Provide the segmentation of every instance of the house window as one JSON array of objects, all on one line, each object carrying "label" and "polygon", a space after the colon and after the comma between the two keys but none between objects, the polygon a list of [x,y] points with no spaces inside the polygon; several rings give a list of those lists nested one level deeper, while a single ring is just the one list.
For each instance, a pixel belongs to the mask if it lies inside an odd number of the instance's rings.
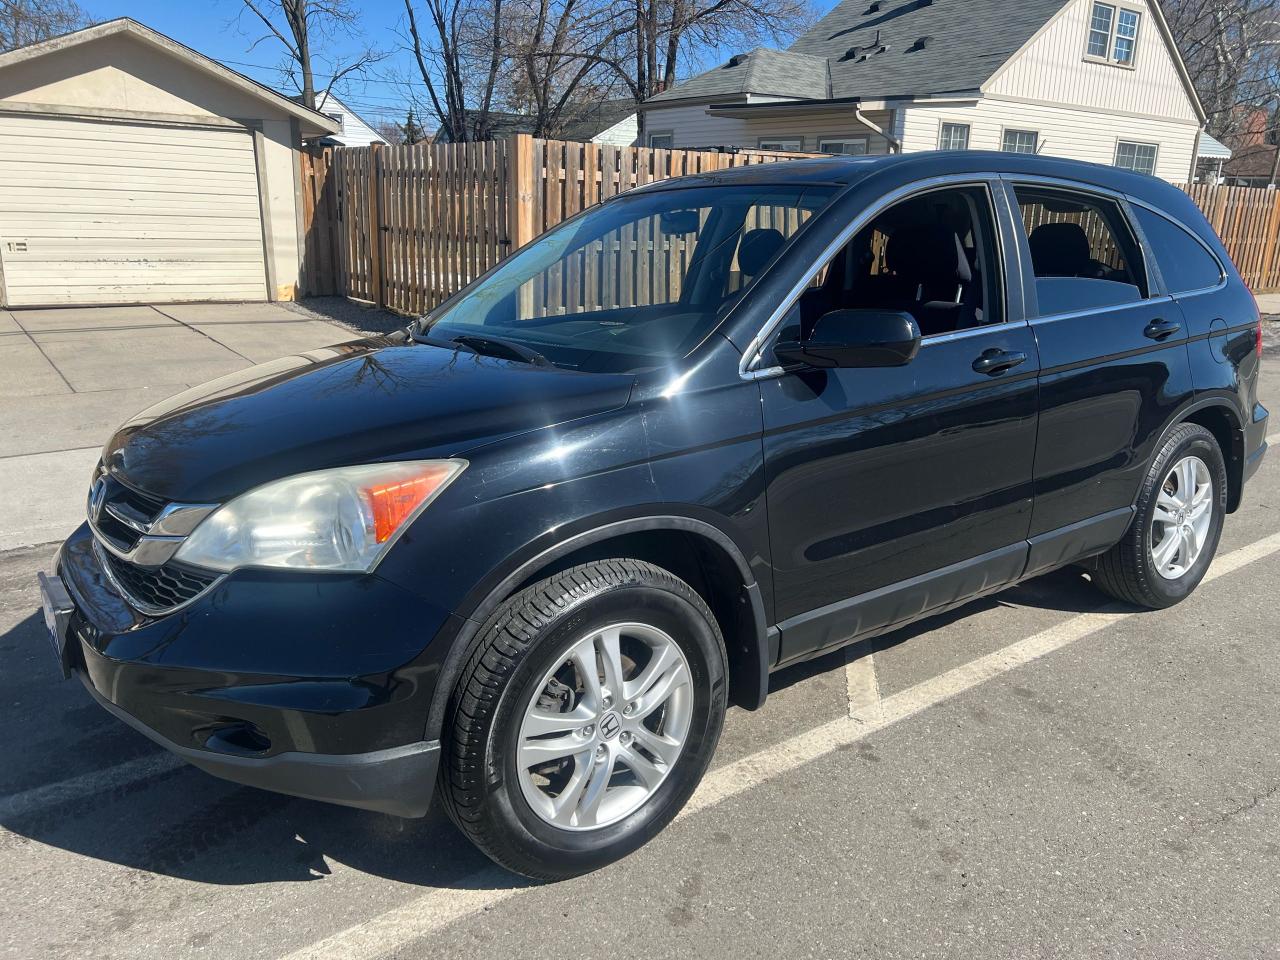
[{"label": "house window", "polygon": [[1003,132],[1002,149],[1005,152],[1029,154],[1036,154],[1038,150],[1038,131],[1007,129]]},{"label": "house window", "polygon": [[651,132],[648,137],[648,144],[650,148],[657,149],[673,149],[674,136],[672,131]]},{"label": "house window", "polygon": [[1151,175],[1155,173],[1157,150],[1157,144],[1118,141],[1114,163],[1116,167],[1139,173]]},{"label": "house window", "polygon": [[759,149],[763,151],[782,152],[799,152],[802,148],[802,138],[778,138],[770,139],[762,138],[759,143]]},{"label": "house window", "polygon": [[944,122],[941,127],[938,146],[940,150],[969,150],[970,124],[952,123]]},{"label": "house window", "polygon": [[336,122],[341,126],[343,124],[344,116],[342,113],[326,113],[325,115]]},{"label": "house window", "polygon": [[1087,51],[1090,56],[1106,59],[1109,50],[1112,30],[1114,22],[1115,8],[1107,4],[1095,3],[1092,10]]},{"label": "house window", "polygon": [[833,140],[821,140],[819,144],[819,152],[833,154],[856,155],[865,155],[869,153],[869,137],[858,137],[857,138]]},{"label": "house window", "polygon": [[1118,14],[1115,41],[1113,47],[1113,59],[1120,64],[1129,65],[1133,62],[1141,14],[1133,10],[1121,9]]},{"label": "house window", "polygon": [[1133,65],[1142,13],[1136,10],[1095,2],[1092,7],[1086,53],[1089,57],[1125,66]]}]

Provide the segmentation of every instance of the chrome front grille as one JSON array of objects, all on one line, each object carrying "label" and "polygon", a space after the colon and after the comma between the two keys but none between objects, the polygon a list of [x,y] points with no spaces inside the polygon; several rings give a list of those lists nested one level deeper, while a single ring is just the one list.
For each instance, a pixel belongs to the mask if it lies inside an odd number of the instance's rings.
[{"label": "chrome front grille", "polygon": [[185,504],[169,503],[128,486],[99,467],[91,486],[87,508],[88,519],[103,567],[118,590],[136,609],[149,614],[167,613],[187,604],[218,582],[221,575],[172,562],[172,558],[186,538],[202,520],[217,508],[217,504]]}]

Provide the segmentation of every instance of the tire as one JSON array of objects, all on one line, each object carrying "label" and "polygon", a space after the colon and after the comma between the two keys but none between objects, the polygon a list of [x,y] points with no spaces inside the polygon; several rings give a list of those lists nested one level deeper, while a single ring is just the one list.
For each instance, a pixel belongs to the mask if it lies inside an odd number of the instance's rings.
[{"label": "tire", "polygon": [[[1143,608],[1160,609],[1174,605],[1190,595],[1203,578],[1217,550],[1226,513],[1228,482],[1225,460],[1215,437],[1204,427],[1191,423],[1182,423],[1172,430],[1157,453],[1144,479],[1136,504],[1136,513],[1128,531],[1120,542],[1094,561],[1089,568],[1094,581],[1104,592],[1117,599]],[[1171,475],[1172,469],[1194,457],[1204,468],[1213,488],[1203,496],[1212,511],[1191,564],[1179,566],[1176,560],[1162,569],[1154,554],[1169,528],[1162,518],[1169,516],[1160,504],[1162,489],[1180,494],[1183,484]],[[1184,485],[1193,490],[1202,488],[1193,483]]]},{"label": "tire", "polygon": [[[699,595],[686,583],[661,568],[636,560],[614,559],[575,566],[529,587],[505,601],[479,630],[479,642],[460,673],[447,713],[440,790],[450,819],[489,857],[508,870],[539,880],[565,879],[595,870],[630,854],[662,830],[684,805],[703,776],[719,739],[727,700],[727,656],[718,623]],[[623,705],[609,693],[641,688],[650,666],[672,685],[657,710],[636,699]],[[585,750],[531,769],[520,762],[524,749],[565,742],[576,737]],[[597,718],[584,727],[532,737],[527,723],[578,723],[582,712]],[[683,730],[683,745],[668,764],[646,751],[651,742],[667,752]],[[589,655],[595,687],[582,664]],[[584,783],[581,801],[574,801],[575,784]],[[609,662],[620,679],[610,684]],[[615,722],[628,725],[609,733]]]}]

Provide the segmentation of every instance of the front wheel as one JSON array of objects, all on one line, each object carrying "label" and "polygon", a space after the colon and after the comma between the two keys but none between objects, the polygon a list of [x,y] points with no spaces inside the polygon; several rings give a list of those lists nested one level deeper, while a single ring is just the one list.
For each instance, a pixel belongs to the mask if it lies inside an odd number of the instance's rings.
[{"label": "front wheel", "polygon": [[574,567],[532,586],[506,601],[482,628],[480,642],[463,669],[450,704],[451,737],[447,739],[441,786],[447,811],[463,832],[497,863],[536,879],[561,879],[585,873],[625,856],[659,832],[679,811],[701,779],[717,743],[726,705],[726,656],[718,625],[700,596],[682,580],[655,566],[634,560],[607,560]]},{"label": "front wheel", "polygon": [[1097,559],[1090,569],[1095,581],[1105,592],[1126,602],[1153,609],[1168,607],[1187,597],[1202,580],[1216,552],[1226,512],[1227,478],[1225,459],[1213,434],[1197,424],[1184,423],[1173,430],[1158,452],[1144,480],[1131,527],[1121,542]]}]

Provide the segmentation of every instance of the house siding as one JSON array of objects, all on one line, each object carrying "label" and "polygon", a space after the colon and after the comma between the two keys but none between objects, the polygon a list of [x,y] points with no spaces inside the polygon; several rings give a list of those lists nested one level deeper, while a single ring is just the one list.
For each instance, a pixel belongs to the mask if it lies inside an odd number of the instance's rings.
[{"label": "house siding", "polygon": [[[869,136],[869,153],[882,154],[889,152],[889,142],[858,122],[851,107],[837,108],[821,113],[801,113],[791,117],[771,117],[748,120],[709,115],[705,104],[646,110],[645,133],[672,132],[674,147],[689,149],[704,147],[733,146],[756,150],[762,138],[802,139],[801,151],[818,152],[821,140]],[[871,121],[886,129],[893,123],[892,115],[889,111],[869,112],[865,114]]]},{"label": "house siding", "polygon": [[619,146],[631,146],[636,144],[638,135],[638,122],[637,115],[633,113],[617,123],[602,131],[592,138],[591,142]]},{"label": "house siding", "polygon": [[1133,68],[1123,67],[1088,59],[1085,54],[1093,0],[1073,0],[1046,28],[984,85],[984,93],[996,96],[1009,96],[1051,103],[1130,113],[1140,117],[1198,123],[1196,113],[1154,13],[1145,0],[1106,0],[1109,4],[1139,11],[1142,16]]},{"label": "house siding", "polygon": [[385,139],[378,134],[353,111],[336,97],[327,98],[322,95],[317,109],[324,114],[338,113],[342,114],[342,131],[338,134],[330,135],[330,139],[349,147],[367,146],[373,143],[386,143]]},{"label": "house siding", "polygon": [[1000,150],[1005,128],[1035,130],[1040,134],[1041,154],[1112,165],[1118,139],[1158,144],[1156,175],[1173,182],[1186,182],[1194,152],[1197,128],[1185,122],[1127,116],[1073,107],[1061,107],[988,98],[969,105],[941,107],[911,106],[903,110],[902,137],[905,152],[936,150],[942,122],[970,124],[970,150]]}]

